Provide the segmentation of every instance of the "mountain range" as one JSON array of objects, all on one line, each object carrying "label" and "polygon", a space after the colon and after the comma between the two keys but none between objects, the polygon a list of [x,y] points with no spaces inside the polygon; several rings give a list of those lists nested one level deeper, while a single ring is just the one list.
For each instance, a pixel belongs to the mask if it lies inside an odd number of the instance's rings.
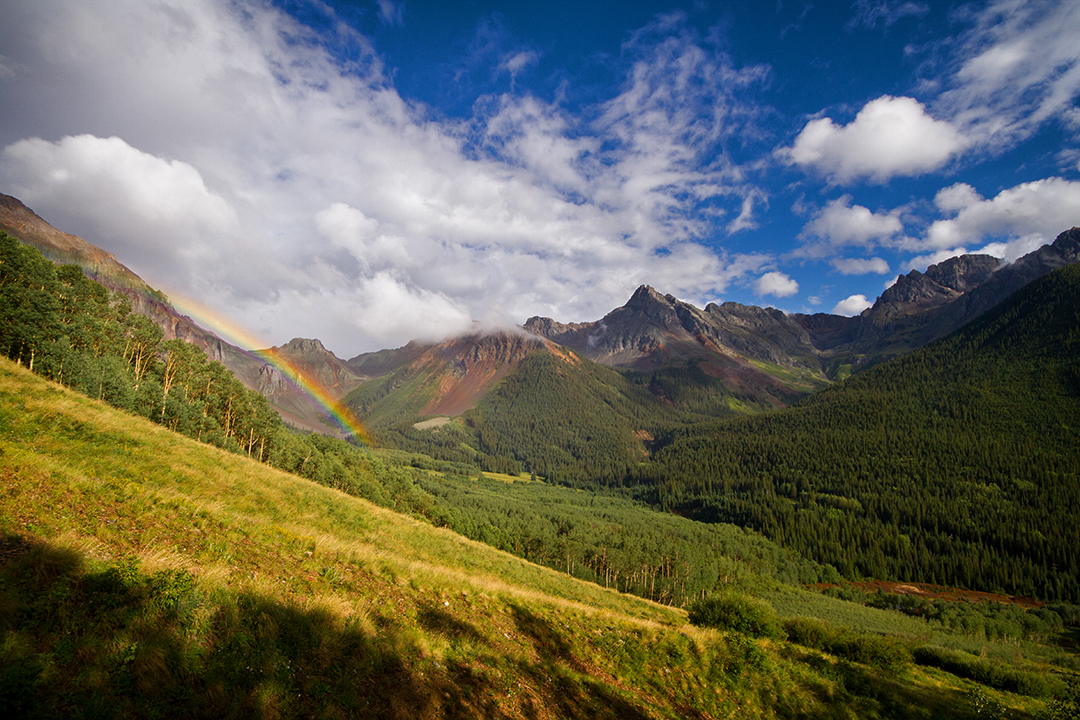
[{"label": "mountain range", "polygon": [[54,262],[79,264],[88,276],[129,298],[135,310],[148,316],[163,328],[166,338],[179,337],[197,345],[231,370],[244,384],[264,394],[287,422],[299,428],[333,434],[338,431],[324,410],[290,380],[295,374],[333,400],[343,402],[372,424],[418,423],[430,418],[461,416],[491,392],[505,377],[535,353],[554,358],[566,373],[588,361],[614,368],[668,407],[710,416],[789,405],[813,391],[858,370],[926,345],[978,317],[1032,280],[1080,259],[1080,229],[1066,230],[1053,242],[1008,265],[988,255],[962,255],[900,277],[861,315],[799,314],[729,302],[699,308],[642,284],[624,305],[593,322],[565,323],[549,318],[531,317],[519,329],[452,338],[440,343],[418,343],[341,360],[316,339],[298,339],[253,353],[230,344],[175,310],[163,293],[156,291],[109,253],[77,237],[55,229],[16,198],[0,194],[0,229],[39,249]]}]

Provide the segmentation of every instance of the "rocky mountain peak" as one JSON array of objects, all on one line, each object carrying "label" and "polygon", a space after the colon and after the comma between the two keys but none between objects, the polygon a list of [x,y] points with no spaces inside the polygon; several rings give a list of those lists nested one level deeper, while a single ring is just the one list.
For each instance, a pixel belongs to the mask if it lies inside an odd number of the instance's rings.
[{"label": "rocky mountain peak", "polygon": [[895,284],[885,290],[875,303],[871,315],[892,314],[890,307],[900,307],[907,312],[931,309],[951,300],[986,282],[1000,265],[1000,259],[987,255],[966,255],[952,258],[928,267],[925,273],[913,270],[905,276],[900,276]]},{"label": "rocky mountain peak", "polygon": [[287,343],[281,346],[278,350],[304,354],[317,353],[321,354],[329,352],[318,339],[294,338]]},{"label": "rocky mountain peak", "polygon": [[971,254],[951,258],[927,268],[926,276],[943,286],[961,292],[967,292],[986,281],[990,276],[1001,264],[1001,260],[992,256],[980,254]]},{"label": "rocky mountain peak", "polygon": [[637,309],[658,304],[664,306],[670,306],[676,299],[671,295],[662,295],[652,287],[644,284],[638,287],[624,307],[628,308]]}]

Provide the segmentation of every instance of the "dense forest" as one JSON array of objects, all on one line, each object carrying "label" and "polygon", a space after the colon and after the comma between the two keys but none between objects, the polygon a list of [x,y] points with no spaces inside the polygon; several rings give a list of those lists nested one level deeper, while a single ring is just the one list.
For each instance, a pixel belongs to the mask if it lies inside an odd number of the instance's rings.
[{"label": "dense forest", "polygon": [[843,381],[786,410],[708,419],[693,410],[739,407],[739,397],[705,392],[693,368],[652,373],[623,373],[585,361],[572,368],[540,353],[529,357],[463,417],[436,430],[416,430],[408,421],[376,430],[386,444],[502,472],[530,471],[550,481],[634,497],[657,508],[712,522],[729,522],[758,530],[783,546],[837,568],[846,577],[875,577],[958,585],[1074,602],[1080,597],[1075,547],[1080,539],[1075,510],[1080,494],[1080,363],[1075,359],[1080,331],[1077,269],[1074,265],[1036,282],[983,318],[942,341]]},{"label": "dense forest", "polygon": [[1033,283],[998,308],[948,338],[809,397],[797,407],[778,412],[675,429],[662,440],[651,461],[626,478],[623,484],[656,506],[708,520],[732,522],[754,528],[788,548],[837,567],[844,575],[902,579],[989,589],[1073,602],[1080,598],[1080,528],[1076,513],[1080,498],[1080,268],[1074,264]]}]

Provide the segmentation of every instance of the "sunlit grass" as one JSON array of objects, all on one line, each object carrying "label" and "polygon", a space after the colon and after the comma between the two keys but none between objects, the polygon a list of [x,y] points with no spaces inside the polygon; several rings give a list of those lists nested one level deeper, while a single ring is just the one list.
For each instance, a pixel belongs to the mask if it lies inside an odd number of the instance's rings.
[{"label": "sunlit grass", "polygon": [[[683,611],[601,588],[227,452],[205,446],[42,381],[5,361],[0,362],[0,620],[5,634],[0,656],[7,668],[0,699],[30,718],[79,713],[106,716],[186,716],[576,717],[646,718],[679,717],[937,717],[925,708],[953,707],[952,717],[970,717],[963,682],[942,673],[912,669],[907,677],[885,679],[876,671],[781,643],[688,626]],[[1011,701],[1019,713],[1038,701]]]}]

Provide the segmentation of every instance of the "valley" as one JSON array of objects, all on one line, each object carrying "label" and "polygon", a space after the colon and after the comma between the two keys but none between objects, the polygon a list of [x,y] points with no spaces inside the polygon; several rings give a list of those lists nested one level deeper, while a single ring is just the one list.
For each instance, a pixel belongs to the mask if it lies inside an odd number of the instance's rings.
[{"label": "valley", "polygon": [[[465,717],[718,717],[984,717],[987,706],[1003,717],[1049,717],[1076,704],[1077,560],[1080,376],[1074,345],[1080,337],[1080,229],[1002,269],[967,255],[903,277],[860,317],[800,316],[728,303],[699,309],[645,286],[599,322],[570,324],[534,317],[520,329],[410,345],[342,360],[312,338],[253,353],[230,346],[172,311],[148,310],[146,288],[111,289],[92,280],[102,256],[68,239],[80,267],[52,265],[30,243],[0,236],[0,339],[4,355],[0,418],[4,598],[9,612],[0,700],[33,718],[72,710],[109,715],[94,698],[105,697],[120,714],[149,717],[178,702],[193,716],[245,713]],[[925,584],[983,593],[979,602],[909,592]],[[740,619],[709,620],[704,608],[726,601]],[[255,654],[274,659],[237,673]],[[31,239],[49,234],[7,222]],[[1024,603],[984,602],[994,592]],[[303,387],[317,388],[321,404],[304,397]],[[6,202],[8,216],[30,210]],[[348,677],[370,678],[362,691]]]}]

